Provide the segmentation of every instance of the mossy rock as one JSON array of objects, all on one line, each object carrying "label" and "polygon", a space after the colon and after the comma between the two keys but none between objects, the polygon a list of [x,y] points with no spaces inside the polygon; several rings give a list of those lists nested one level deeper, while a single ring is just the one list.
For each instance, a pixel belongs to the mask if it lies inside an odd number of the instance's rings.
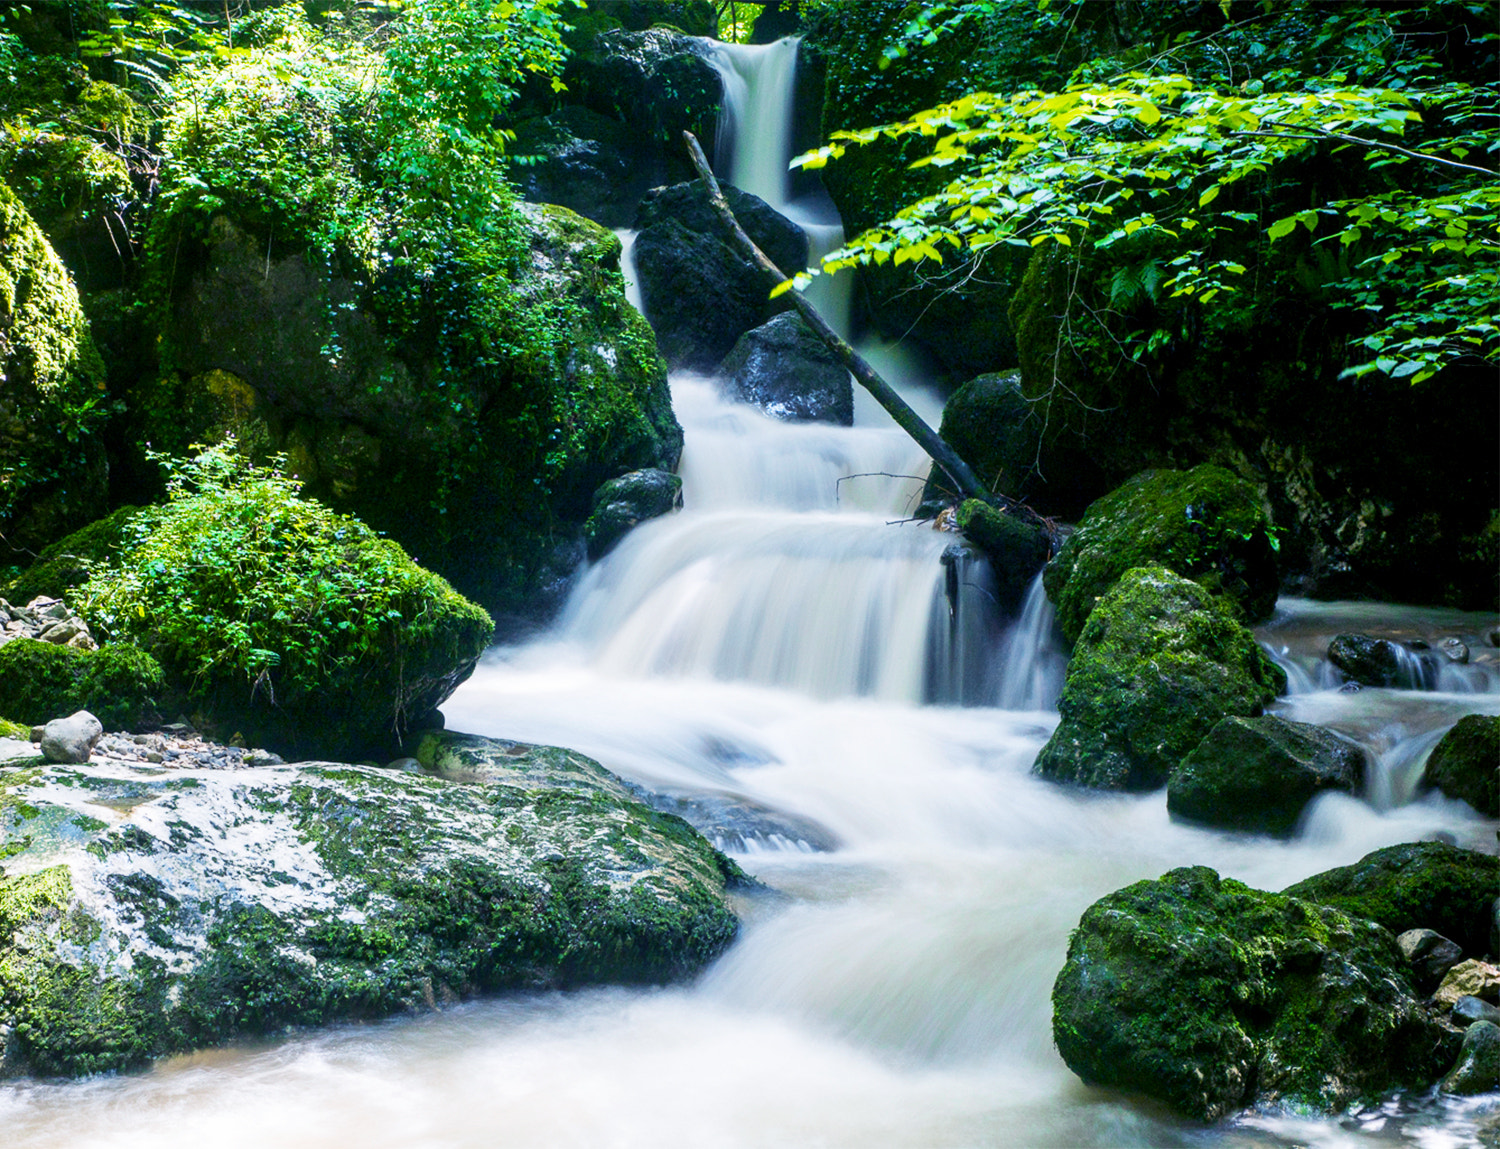
[{"label": "mossy rock", "polygon": [[1222,719],[1182,761],[1168,779],[1167,806],[1174,816],[1232,829],[1286,835],[1294,830],[1304,808],[1318,794],[1330,791],[1356,793],[1364,777],[1365,757],[1363,749],[1325,728],[1268,715],[1257,717],[1230,717]]},{"label": "mossy rock", "polygon": [[1491,818],[1500,817],[1500,716],[1467,715],[1447,732],[1430,754],[1424,774],[1424,784],[1436,788],[1449,797],[1466,801],[1481,813]]},{"label": "mossy rock", "polygon": [[1140,790],[1162,786],[1179,763],[1223,718],[1233,715],[1255,716],[1285,688],[1285,675],[1263,652],[1228,604],[1197,583],[1160,567],[1128,570],[1093,610],[1073,651],[1059,703],[1061,722],[1039,755],[1033,773],[1053,780],[1098,788]]},{"label": "mossy rock", "polygon": [[131,645],[107,644],[94,651],[85,651],[22,637],[0,646],[0,712],[28,726],[39,725],[84,709],[96,715],[107,730],[129,730],[159,718],[157,706],[163,699],[167,687],[162,667],[153,656]]},{"label": "mossy rock", "polygon": [[676,475],[655,468],[630,472],[602,484],[594,496],[593,511],[584,526],[584,537],[590,558],[596,560],[604,555],[633,527],[643,521],[670,513],[682,507],[682,480]]},{"label": "mossy rock", "polygon": [[1377,921],[1395,935],[1417,928],[1430,929],[1457,943],[1469,957],[1486,954],[1490,944],[1491,904],[1500,890],[1500,858],[1438,842],[1421,842],[1388,847],[1372,852],[1354,864],[1325,871],[1286,888],[1284,894],[1337,907],[1347,913]]},{"label": "mossy rock", "polygon": [[39,596],[64,600],[74,588],[85,582],[93,565],[107,561],[118,549],[125,528],[140,508],[123,506],[104,518],[92,523],[46,547],[22,573],[3,588],[3,598],[21,606]]},{"label": "mossy rock", "polygon": [[108,474],[103,449],[94,434],[106,411],[104,370],[72,279],[45,237],[12,191],[0,183],[0,561],[10,562],[30,554],[105,513]]},{"label": "mossy rock", "polygon": [[1425,1010],[1409,980],[1408,964],[1391,934],[1378,925],[1315,902],[1254,890],[1202,866],[1173,870],[1157,880],[1143,881],[1102,898],[1085,912],[1070,940],[1067,961],[1053,988],[1053,1037],[1065,1063],[1086,1082],[1143,1093],[1196,1120],[1212,1121],[1253,1102],[1275,1102],[1331,1113],[1399,1086],[1425,1088],[1449,1067],[1458,1049],[1459,1035]]},{"label": "mossy rock", "polygon": [[100,765],[12,770],[0,776],[0,1007],[0,1077],[24,1073],[77,1075],[129,1068],[159,1056],[297,1026],[379,1017],[485,993],[612,983],[654,984],[693,975],[721,953],[737,933],[737,920],[725,901],[726,876],[737,870],[682,821],[632,801],[600,766],[569,752],[496,743],[492,757],[518,765],[471,782],[327,762],[218,772]]},{"label": "mossy rock", "polygon": [[1164,566],[1235,602],[1248,622],[1269,617],[1277,596],[1277,568],[1266,514],[1253,486],[1222,468],[1205,464],[1186,472],[1166,470],[1143,472],[1092,504],[1045,574],[1046,593],[1056,606],[1059,627],[1069,641],[1076,641],[1095,603],[1127,569],[1143,566]]},{"label": "mossy rock", "polygon": [[6,738],[25,741],[29,740],[32,724],[17,722],[4,718],[0,718],[0,738]]},{"label": "mossy rock", "polygon": [[995,577],[1000,600],[1008,610],[1016,606],[1035,577],[1044,568],[1051,551],[1051,538],[1042,526],[1017,514],[1008,513],[982,500],[969,498],[958,506],[956,517],[959,528],[987,557]]}]

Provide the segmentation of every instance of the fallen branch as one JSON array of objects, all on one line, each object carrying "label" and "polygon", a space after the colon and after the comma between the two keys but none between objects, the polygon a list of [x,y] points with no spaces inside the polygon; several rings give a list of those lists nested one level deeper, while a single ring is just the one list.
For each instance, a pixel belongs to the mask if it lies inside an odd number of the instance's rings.
[{"label": "fallen branch", "polygon": [[[989,490],[972,470],[932,428],[928,426],[858,352],[836,333],[801,293],[791,290],[789,294],[793,304],[806,323],[836,355],[856,379],[933,460],[946,475],[962,498],[989,498]],[[778,285],[789,279],[759,248],[740,226],[709,167],[699,143],[693,133],[684,130],[683,135],[692,162],[708,188],[711,204],[725,224],[737,249]]]}]

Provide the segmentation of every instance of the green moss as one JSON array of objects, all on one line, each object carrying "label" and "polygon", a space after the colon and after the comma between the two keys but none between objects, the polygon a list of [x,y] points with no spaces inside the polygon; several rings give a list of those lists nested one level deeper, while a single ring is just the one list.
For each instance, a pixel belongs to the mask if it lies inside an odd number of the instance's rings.
[{"label": "green moss", "polygon": [[1456,1037],[1424,1012],[1411,986],[1406,961],[1388,931],[1325,906],[1257,891],[1201,867],[1174,870],[1155,881],[1143,881],[1100,899],[1086,911],[1069,943],[1068,959],[1053,988],[1054,1038],[1063,1059],[1086,1081],[1145,1093],[1198,1120],[1211,1121],[1254,1101],[1280,1102],[1330,1112],[1400,1085],[1425,1086],[1446,1068],[1456,1049]]},{"label": "green moss", "polygon": [[0,717],[0,737],[23,740],[29,740],[31,727],[27,724],[13,721]]},{"label": "green moss", "polygon": [[69,274],[13,192],[0,184],[0,403],[10,412],[0,433],[0,558],[34,551],[102,513],[104,494],[101,450],[92,436],[104,413],[104,370]]},{"label": "green moss", "polygon": [[128,645],[108,644],[95,651],[83,651],[32,639],[17,639],[0,647],[0,708],[22,722],[39,725],[82,709],[90,711],[110,730],[132,729],[154,715],[156,702],[164,694],[165,680],[161,666],[148,653]]},{"label": "green moss", "polygon": [[1285,895],[1331,905],[1349,914],[1375,920],[1395,934],[1416,928],[1429,928],[1458,943],[1469,957],[1489,952],[1490,904],[1500,889],[1500,858],[1435,841],[1394,846],[1371,852],[1355,864],[1323,872],[1286,888]]},{"label": "green moss", "polygon": [[1145,471],[1093,504],[1045,573],[1046,589],[1056,607],[1059,627],[1070,641],[1076,641],[1094,605],[1126,570],[1142,566],[1165,566],[1233,602],[1250,622],[1270,615],[1278,592],[1276,566],[1266,514],[1252,486],[1219,467],[1204,464],[1190,471]]},{"label": "green moss", "polygon": [[1256,715],[1285,688],[1285,674],[1264,654],[1228,604],[1198,584],[1162,568],[1138,568],[1125,573],[1092,611],[1069,661],[1065,685],[1059,701],[1060,724],[1039,755],[1033,771],[1053,780],[1103,788],[1148,789],[1163,785],[1179,762],[1227,715]]},{"label": "green moss", "polygon": [[1446,795],[1466,801],[1481,813],[1491,818],[1500,817],[1500,717],[1468,714],[1447,732],[1429,756],[1423,782],[1440,790]]},{"label": "green moss", "polygon": [[24,605],[36,597],[66,598],[71,590],[86,581],[91,565],[105,561],[118,550],[124,529],[140,508],[123,507],[46,547],[26,570],[3,588],[4,597],[13,604]]}]

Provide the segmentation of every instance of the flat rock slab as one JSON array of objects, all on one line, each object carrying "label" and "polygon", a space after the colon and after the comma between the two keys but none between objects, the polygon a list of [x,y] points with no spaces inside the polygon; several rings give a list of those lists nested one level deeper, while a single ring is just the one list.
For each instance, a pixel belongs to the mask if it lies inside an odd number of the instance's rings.
[{"label": "flat rock slab", "polygon": [[[207,1046],[234,1036],[414,1009],[484,991],[610,982],[653,983],[692,973],[723,951],[738,929],[723,892],[743,875],[682,820],[644,807],[597,763],[567,751],[444,734],[426,746],[432,769],[420,773],[320,762],[226,770],[176,769],[111,762],[0,770],[0,1074],[82,1074],[126,1067],[162,1054]],[[441,747],[462,747],[438,764]]]}]

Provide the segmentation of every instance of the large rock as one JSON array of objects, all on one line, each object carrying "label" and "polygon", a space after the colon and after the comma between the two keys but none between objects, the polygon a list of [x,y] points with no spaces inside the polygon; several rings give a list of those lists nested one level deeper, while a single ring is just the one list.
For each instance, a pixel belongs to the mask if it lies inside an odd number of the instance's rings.
[{"label": "large rock", "polygon": [[1442,1092],[1461,1095],[1473,1095],[1500,1090],[1500,1025],[1486,1020],[1476,1022],[1468,1027],[1464,1034],[1458,1059],[1453,1068],[1443,1079],[1440,1085]]},{"label": "large rock", "polygon": [[1093,504],[1044,574],[1047,593],[1056,606],[1059,627],[1070,642],[1076,640],[1094,604],[1127,569],[1142,566],[1164,566],[1233,601],[1248,622],[1269,617],[1277,597],[1277,567],[1265,511],[1254,487],[1220,467],[1203,465],[1188,471],[1144,471]]},{"label": "large rock", "polygon": [[719,368],[730,396],[758,407],[768,415],[786,421],[821,421],[850,427],[853,422],[853,387],[848,369],[796,312],[786,312],[741,336]]},{"label": "large rock", "polygon": [[590,559],[599,559],[633,527],[642,521],[660,516],[682,508],[682,480],[676,475],[660,470],[639,470],[610,480],[601,486],[595,496],[593,511],[584,526],[584,535]]},{"label": "large rock", "polygon": [[99,517],[106,510],[108,466],[96,432],[107,410],[104,369],[70,275],[12,190],[0,182],[0,563],[24,561],[53,541]]},{"label": "large rock", "polygon": [[1306,803],[1325,791],[1356,792],[1362,782],[1365,765],[1364,750],[1324,728],[1271,716],[1236,717],[1223,718],[1181,762],[1168,779],[1167,806],[1174,815],[1216,826],[1282,835],[1291,834]]},{"label": "large rock", "polygon": [[[616,474],[643,467],[675,468],[682,440],[650,329],[623,295],[619,242],[610,232],[562,207],[522,205],[495,224],[510,229],[524,254],[508,275],[484,280],[456,265],[445,270],[437,287],[409,296],[397,268],[363,278],[324,268],[316,253],[289,237],[272,243],[247,223],[222,216],[182,237],[182,260],[165,340],[177,371],[142,389],[140,436],[175,452],[232,433],[252,453],[286,452],[309,494],[357,515],[496,613],[525,613],[556,574],[558,537],[577,536],[597,485]],[[409,326],[404,330],[386,317],[392,306]]]},{"label": "large rock", "polygon": [[[665,981],[693,974],[721,952],[737,931],[723,889],[743,875],[684,822],[639,804],[599,765],[568,751],[446,736],[426,757],[441,768],[430,775],[326,763],[220,770],[164,770],[118,764],[27,769],[0,774],[0,846],[7,858],[0,890],[0,1075],[93,1073],[125,1068],[158,1056],[300,1025],[385,1015],[497,990]],[[454,755],[479,764],[459,781],[447,764]]]},{"label": "large rock", "polygon": [[1256,1101],[1288,1103],[1331,1112],[1400,1085],[1424,1087],[1449,1067],[1458,1047],[1457,1034],[1424,1009],[1409,981],[1405,960],[1388,930],[1324,905],[1251,889],[1203,867],[1173,870],[1158,880],[1140,882],[1102,898],[1086,911],[1070,941],[1067,961],[1053,988],[1053,1037],[1064,1060],[1086,1082],[1144,1093],[1191,1117],[1208,1122]]},{"label": "large rock", "polygon": [[126,644],[107,644],[92,652],[29,638],[21,638],[0,646],[0,712],[13,720],[39,726],[82,709],[93,713],[111,730],[130,729],[159,718],[158,704],[164,702],[167,685],[162,666],[147,652]]},{"label": "large rock", "polygon": [[1396,687],[1410,684],[1404,671],[1405,660],[1399,647],[1388,640],[1373,638],[1367,634],[1339,634],[1330,643],[1327,653],[1330,662],[1353,680],[1363,685],[1375,687]]},{"label": "large rock", "polygon": [[1108,789],[1144,790],[1161,786],[1179,763],[1225,716],[1257,716],[1285,687],[1285,675],[1264,654],[1228,604],[1197,583],[1161,568],[1138,568],[1125,573],[1092,611],[1074,648],[1059,705],[1061,722],[1037,758],[1034,772],[1052,780]]},{"label": "large rock", "polygon": [[607,227],[630,226],[644,192],[662,182],[660,158],[650,151],[642,152],[640,135],[623,123],[579,105],[570,105],[552,114],[528,119],[518,125],[511,151],[516,160],[513,179],[527,200],[564,206]]},{"label": "large rock", "polygon": [[1384,848],[1368,854],[1353,865],[1328,870],[1286,888],[1286,895],[1329,904],[1351,914],[1377,921],[1395,934],[1418,928],[1431,929],[1459,944],[1467,955],[1485,954],[1489,941],[1491,903],[1500,884],[1500,859],[1440,842],[1419,842]]},{"label": "large rock", "polygon": [[1435,787],[1447,796],[1465,801],[1490,818],[1500,817],[1500,716],[1467,715],[1447,732],[1430,754],[1424,773],[1424,784]]},{"label": "large rock", "polygon": [[50,763],[79,764],[87,762],[104,731],[99,719],[87,711],[80,710],[64,718],[55,719],[45,724],[40,742],[41,755]]},{"label": "large rock", "polygon": [[[1073,521],[1080,517],[1105,483],[1086,451],[1063,451],[1044,436],[1045,420],[1041,407],[1022,393],[1018,371],[981,374],[960,386],[944,405],[940,435],[995,492],[1029,505],[1041,513]],[[925,494],[942,497],[942,477],[936,469]]]},{"label": "large rock", "polygon": [[[711,371],[724,359],[741,336],[792,306],[786,296],[771,300],[766,276],[733,248],[722,223],[712,208],[700,180],[654,190],[644,199],[638,217],[635,256],[645,314],[656,334],[661,352],[670,367]],[[768,206],[761,198],[724,184],[723,193],[742,228],[780,270],[792,275],[808,263],[808,241],[800,227]]]}]

